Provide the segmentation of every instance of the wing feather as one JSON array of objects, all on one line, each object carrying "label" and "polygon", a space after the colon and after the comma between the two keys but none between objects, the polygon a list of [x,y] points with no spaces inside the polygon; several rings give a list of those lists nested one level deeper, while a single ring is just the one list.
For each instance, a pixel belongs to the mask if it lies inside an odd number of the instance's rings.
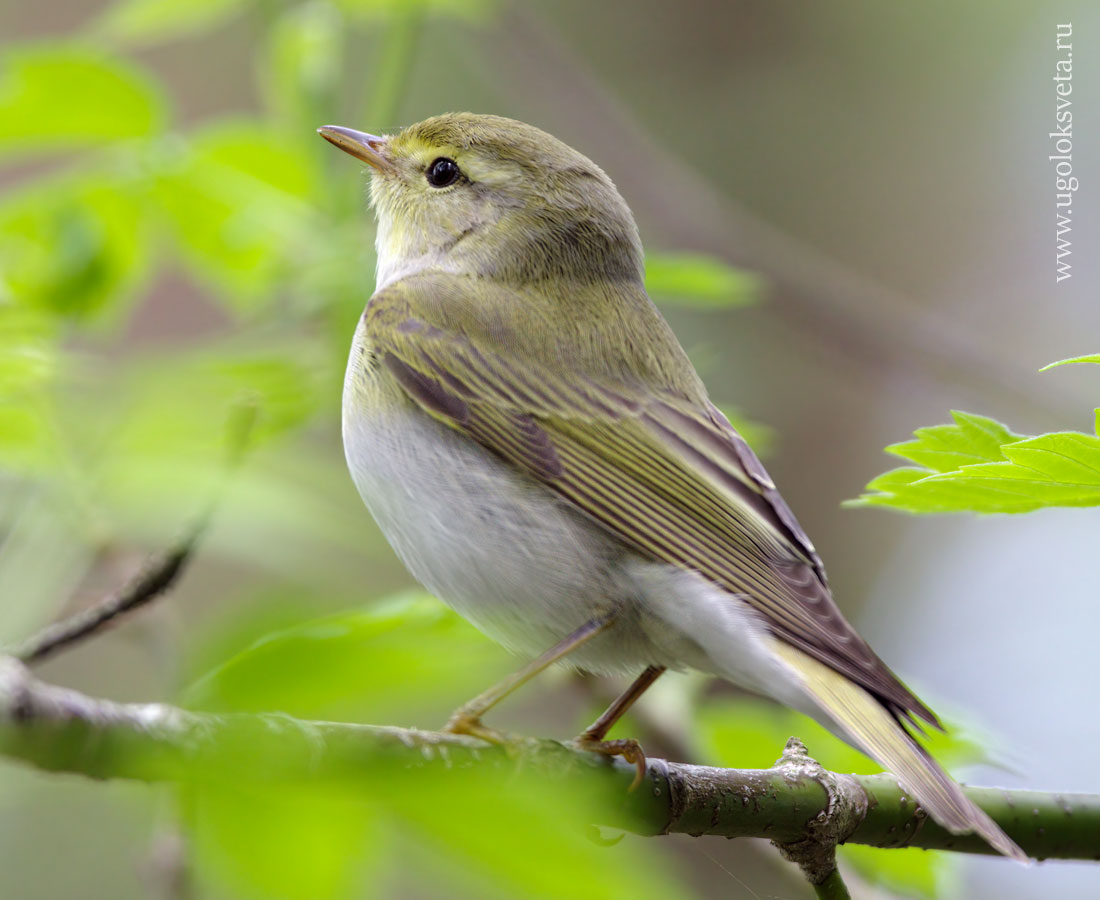
[{"label": "wing feather", "polygon": [[833,601],[819,556],[752,450],[712,404],[693,402],[671,391],[536,360],[517,360],[500,325],[479,331],[440,323],[439,303],[417,303],[417,287],[410,278],[374,296],[367,310],[368,341],[413,403],[540,481],[642,553],[698,573],[754,605],[774,634],[866,688],[897,716],[917,716],[938,726],[935,716],[896,678],[845,620]]}]

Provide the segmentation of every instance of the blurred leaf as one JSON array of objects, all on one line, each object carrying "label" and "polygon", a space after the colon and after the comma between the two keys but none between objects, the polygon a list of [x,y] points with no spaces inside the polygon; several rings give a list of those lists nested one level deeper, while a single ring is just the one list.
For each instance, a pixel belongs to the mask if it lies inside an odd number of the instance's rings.
[{"label": "blurred leaf", "polygon": [[[814,720],[791,709],[751,698],[738,698],[733,700],[701,704],[696,715],[697,734],[706,757],[718,765],[742,768],[768,768],[774,765],[789,737],[795,735],[802,739],[813,758],[832,771],[859,774],[871,774],[883,771],[882,767],[862,753],[838,738]],[[965,729],[950,721],[946,732],[932,730],[922,743],[946,767],[986,760],[983,738],[971,736]]]},{"label": "blurred leaf", "polygon": [[132,185],[106,174],[89,173],[37,182],[0,202],[0,293],[6,292],[22,302],[58,315],[77,319],[118,315],[143,284],[150,268],[151,254],[144,203]]},{"label": "blurred leaf", "polygon": [[[871,774],[882,771],[882,767],[834,735],[817,722],[791,709],[752,698],[736,699],[702,704],[697,710],[696,731],[704,757],[718,765],[745,768],[770,768],[780,755],[787,739],[794,734],[803,740],[813,758],[830,770],[844,773]],[[901,851],[853,846],[841,847],[841,857],[857,868],[865,878],[895,891],[920,896],[935,897],[953,871],[947,855],[919,850]],[[921,742],[937,760],[948,768],[990,759],[985,747],[997,744],[987,736],[974,733],[945,717],[947,732],[933,731]],[[950,890],[941,895],[954,895]]]},{"label": "blurred leaf", "polygon": [[599,819],[600,808],[622,802],[621,798],[593,788],[587,780],[568,782],[549,774],[535,771],[503,772],[473,767],[448,776],[407,778],[390,785],[395,814],[411,826],[401,858],[414,861],[408,869],[417,873],[412,885],[438,885],[432,896],[483,898],[527,898],[597,900],[619,897],[670,900],[690,896],[682,878],[676,878],[647,839],[630,836],[612,847],[599,846],[587,837],[586,828]]},{"label": "blurred leaf", "polygon": [[166,114],[162,97],[153,80],[132,63],[79,45],[41,45],[7,50],[0,59],[0,157],[36,153],[43,150],[75,149],[88,144],[153,134],[161,129]]},{"label": "blurred leaf", "polygon": [[[609,793],[606,782],[584,778],[582,769],[566,780],[558,772],[484,764],[453,766],[445,754],[402,758],[363,751],[360,776],[295,784],[233,786],[221,782],[190,799],[191,825],[200,877],[217,896],[228,887],[232,896],[286,898],[445,896],[449,898],[528,898],[596,900],[618,896],[675,900],[686,894],[645,839],[630,838],[611,848],[590,842],[586,831],[605,805],[622,803],[621,795]],[[238,751],[246,759],[249,749],[243,742]]]},{"label": "blurred leaf", "polygon": [[0,399],[10,399],[39,390],[53,379],[59,366],[56,330],[51,320],[39,311],[12,303],[0,301]]},{"label": "blurred leaf", "polygon": [[747,418],[739,411],[726,405],[719,405],[720,410],[730,423],[741,435],[759,457],[766,457],[774,450],[776,435],[774,430],[766,424],[755,422]]},{"label": "blurred leaf", "polygon": [[346,35],[346,26],[338,9],[329,3],[314,0],[288,8],[282,12],[269,31],[266,45],[258,67],[258,86],[271,110],[292,126],[303,128],[303,136],[313,140],[312,129],[325,122],[316,119],[327,113],[336,90],[343,61],[343,41]]},{"label": "blurred leaf", "polygon": [[121,0],[106,10],[93,27],[93,33],[98,37],[136,43],[152,43],[172,40],[211,30],[251,4],[253,0],[144,0]]},{"label": "blurred leaf", "polygon": [[863,879],[895,895],[932,898],[963,896],[958,876],[958,861],[953,854],[929,852],[919,848],[883,849],[855,844],[846,844],[837,849],[841,862],[852,866]]},{"label": "blurred leaf", "polygon": [[298,785],[286,782],[273,787],[222,784],[193,793],[189,798],[192,841],[196,867],[203,881],[212,881],[215,888],[230,888],[233,897],[282,898],[289,900],[320,900],[363,895],[356,888],[364,872],[375,866],[387,843],[376,825],[377,816],[362,791],[346,785]]},{"label": "blurred leaf", "polygon": [[416,712],[420,726],[433,726],[439,723],[425,716],[425,709],[441,720],[452,709],[489,686],[509,670],[508,658],[452,611],[430,596],[413,592],[367,608],[314,620],[264,637],[202,678],[186,694],[191,707],[215,710],[262,711],[277,709],[302,717],[408,723]]},{"label": "blurred leaf", "polygon": [[0,301],[0,466],[23,474],[47,472],[57,462],[54,430],[49,412],[51,408],[49,392],[61,366],[55,327],[47,316],[39,311]]},{"label": "blurred leaf", "polygon": [[[242,403],[255,408],[255,420],[249,435],[250,446],[261,446],[282,436],[314,416],[322,400],[320,390],[325,370],[309,342],[280,339],[259,350],[206,343],[198,353],[163,353],[131,361],[128,366],[96,378],[91,372],[68,400],[64,416],[70,442],[81,448],[80,458],[104,516],[127,535],[144,535],[143,543],[167,540],[208,502],[225,475],[235,435],[226,433]],[[232,491],[249,489],[254,483],[247,470],[234,473]]]},{"label": "blurred leaf", "polygon": [[646,288],[654,297],[665,303],[702,308],[721,308],[747,305],[759,300],[763,283],[758,275],[731,266],[716,258],[704,255],[681,253],[647,254],[646,263]]},{"label": "blurred leaf", "polygon": [[1042,372],[1053,368],[1069,364],[1088,363],[1100,364],[1100,354],[1094,354],[1060,360],[1049,364],[1038,370]]},{"label": "blurred leaf", "polygon": [[890,446],[887,451],[920,464],[923,468],[905,467],[888,472],[869,483],[868,492],[848,506],[886,506],[913,512],[1025,512],[1048,506],[1100,506],[1100,436],[1076,432],[1059,432],[1024,439],[991,419],[955,412],[956,424],[920,429],[915,433],[918,440]]},{"label": "blurred leaf", "polygon": [[371,20],[389,18],[399,15],[431,14],[441,16],[451,16],[476,21],[483,20],[501,6],[500,0],[334,0],[336,6],[356,18]]},{"label": "blurred leaf", "polygon": [[[482,898],[600,898],[615,896],[677,898],[684,893],[638,838],[608,849],[587,839],[586,825],[599,819],[600,804],[622,802],[581,780],[564,782],[549,772],[443,765],[400,764],[364,755],[361,777],[331,787],[274,789],[262,796],[204,793],[193,818],[202,875],[247,896],[299,898],[305,896],[401,896],[436,885],[438,896]],[[188,706],[219,710],[280,710],[304,716],[382,722],[430,714],[440,721],[436,706],[448,710],[490,684],[508,667],[505,658],[458,616],[424,594],[406,594],[362,611],[329,616],[266,636],[199,680],[186,693]],[[364,879],[373,886],[367,893],[349,886]],[[384,852],[376,843],[385,834]]]},{"label": "blurred leaf", "polygon": [[159,193],[161,203],[173,223],[185,262],[201,283],[211,285],[235,312],[252,312],[272,299],[278,282],[293,273],[304,246],[317,234],[311,204],[317,193],[312,161],[297,144],[282,139],[263,123],[244,121],[214,127],[201,132],[184,155],[176,172],[165,175]]}]

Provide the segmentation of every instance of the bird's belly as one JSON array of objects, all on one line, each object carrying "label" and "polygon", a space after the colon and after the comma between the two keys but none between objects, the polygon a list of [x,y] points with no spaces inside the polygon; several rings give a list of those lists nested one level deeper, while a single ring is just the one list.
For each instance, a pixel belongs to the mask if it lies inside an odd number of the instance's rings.
[{"label": "bird's belly", "polygon": [[387,387],[377,374],[360,368],[357,344],[345,389],[343,436],[346,456],[354,482],[388,541],[417,580],[491,638],[526,657],[539,654],[594,617],[614,612],[615,626],[572,652],[566,661],[595,673],[636,673],[648,665],[700,669],[805,710],[800,691],[773,655],[764,625],[741,599],[705,582],[700,576],[639,554],[576,510],[549,488],[523,475],[475,443],[412,406],[394,386],[388,402],[374,402]]},{"label": "bird's belly", "polygon": [[[530,656],[541,652],[598,614],[623,606],[620,569],[627,548],[566,504],[550,490],[516,471],[481,447],[419,411],[406,406],[377,414],[345,409],[344,442],[349,467],[359,491],[388,541],[413,575],[432,592],[491,637],[512,649]],[[575,660],[586,668],[616,669],[646,664],[643,648],[611,647],[599,639],[600,664],[592,665],[582,652]]]}]

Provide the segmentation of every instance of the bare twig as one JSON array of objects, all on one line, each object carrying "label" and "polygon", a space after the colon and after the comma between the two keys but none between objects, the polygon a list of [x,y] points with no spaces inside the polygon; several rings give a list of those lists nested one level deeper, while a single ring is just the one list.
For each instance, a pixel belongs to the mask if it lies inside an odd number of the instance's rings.
[{"label": "bare twig", "polygon": [[148,561],[142,571],[128,584],[118,591],[110,594],[92,606],[76,613],[60,622],[47,626],[15,649],[14,655],[27,664],[40,662],[65,647],[86,638],[99,631],[122,615],[146,604],[160,595],[173,585],[183,572],[208,521],[208,516],[203,516],[199,523],[189,531],[172,550]]},{"label": "bare twig", "polygon": [[257,407],[252,398],[243,398],[231,407],[226,424],[226,457],[224,467],[201,516],[172,549],[149,560],[139,574],[121,589],[110,594],[89,608],[80,611],[62,621],[49,625],[14,649],[11,654],[26,664],[38,663],[62,649],[97,633],[123,615],[145,605],[168,590],[181,576],[210,520],[219,501],[228,478],[236,471],[248,446],[258,413]]}]

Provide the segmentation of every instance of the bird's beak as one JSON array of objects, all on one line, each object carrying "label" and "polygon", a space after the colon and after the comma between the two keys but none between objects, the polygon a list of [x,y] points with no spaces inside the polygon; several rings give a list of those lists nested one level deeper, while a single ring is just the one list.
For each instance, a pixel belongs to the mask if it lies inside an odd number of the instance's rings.
[{"label": "bird's beak", "polygon": [[365,133],[341,126],[322,126],[316,130],[323,137],[337,147],[381,172],[396,172],[393,162],[384,154],[386,138]]}]

